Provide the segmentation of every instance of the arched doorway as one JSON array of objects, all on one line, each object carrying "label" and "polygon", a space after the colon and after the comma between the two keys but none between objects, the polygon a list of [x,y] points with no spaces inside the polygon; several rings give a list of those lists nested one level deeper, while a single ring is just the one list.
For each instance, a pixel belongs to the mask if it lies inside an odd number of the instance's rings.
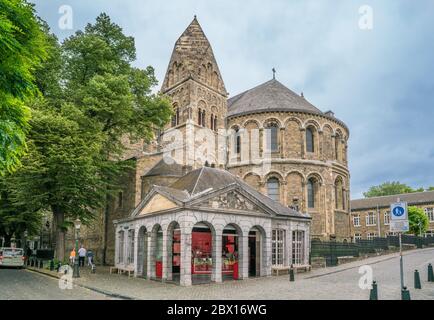
[{"label": "arched doorway", "polygon": [[241,229],[237,226],[233,224],[228,224],[224,229],[222,235],[222,280],[237,280],[242,278],[242,244],[242,234]]},{"label": "arched doorway", "polygon": [[265,244],[264,241],[265,236],[265,232],[260,226],[255,226],[250,229],[248,237],[248,271],[249,277],[257,277],[262,275],[262,270],[264,256],[264,252],[263,248]]},{"label": "arched doorway", "polygon": [[192,244],[191,248],[192,252],[192,263],[191,267],[192,281],[193,284],[207,283],[211,282],[212,275],[215,268],[215,250],[213,250],[215,239],[215,232],[212,226],[205,222],[200,222],[195,224],[192,230]]},{"label": "arched doorway", "polygon": [[138,247],[137,257],[138,261],[137,262],[137,275],[139,276],[146,277],[147,275],[147,260],[148,238],[148,234],[146,229],[147,228],[143,226],[139,229],[137,249]]},{"label": "arched doorway", "polygon": [[167,235],[168,239],[167,244],[167,280],[172,281],[178,283],[180,282],[181,260],[181,235],[179,223],[175,221],[170,223],[168,227]]},{"label": "arched doorway", "polygon": [[163,261],[162,262],[163,252],[163,231],[160,225],[158,224],[153,227],[151,235],[151,245],[150,264],[151,278],[162,279]]}]

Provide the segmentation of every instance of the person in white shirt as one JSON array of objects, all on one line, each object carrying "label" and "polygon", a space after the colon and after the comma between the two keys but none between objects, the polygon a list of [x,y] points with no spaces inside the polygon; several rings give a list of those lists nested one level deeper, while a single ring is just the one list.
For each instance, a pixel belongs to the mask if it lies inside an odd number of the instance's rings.
[{"label": "person in white shirt", "polygon": [[87,250],[86,252],[86,250],[83,246],[82,244],[79,250],[78,249],[79,261],[79,265],[80,267],[84,267],[84,264]]}]

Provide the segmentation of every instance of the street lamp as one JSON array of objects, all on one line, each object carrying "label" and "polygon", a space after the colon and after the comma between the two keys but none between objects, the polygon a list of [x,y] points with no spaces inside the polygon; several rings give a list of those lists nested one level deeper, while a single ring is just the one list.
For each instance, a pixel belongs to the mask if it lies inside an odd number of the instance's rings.
[{"label": "street lamp", "polygon": [[74,260],[73,277],[74,278],[78,278],[80,277],[79,270],[78,248],[79,235],[79,231],[81,226],[81,222],[79,218],[78,218],[74,221],[75,233],[75,254],[76,256]]}]

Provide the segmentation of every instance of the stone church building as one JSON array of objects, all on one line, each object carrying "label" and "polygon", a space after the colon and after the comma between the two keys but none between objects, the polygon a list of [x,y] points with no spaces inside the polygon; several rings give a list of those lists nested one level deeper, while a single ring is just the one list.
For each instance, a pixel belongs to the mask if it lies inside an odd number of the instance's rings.
[{"label": "stone church building", "polygon": [[221,73],[209,42],[195,17],[175,44],[161,90],[172,102],[174,114],[171,123],[155,132],[155,140],[148,144],[130,144],[126,158],[134,161],[134,168],[123,179],[124,189],[110,204],[96,226],[90,227],[83,235],[84,243],[89,238],[88,247],[98,246],[95,251],[105,263],[132,267],[136,274],[170,280],[177,278],[183,286],[205,278],[217,282],[227,277],[245,278],[251,275],[270,275],[273,266],[306,265],[309,261],[309,243],[311,238],[350,240],[349,189],[349,174],[347,156],[348,127],[330,111],[322,112],[300,95],[290,90],[274,78],[251,89],[229,98]]}]

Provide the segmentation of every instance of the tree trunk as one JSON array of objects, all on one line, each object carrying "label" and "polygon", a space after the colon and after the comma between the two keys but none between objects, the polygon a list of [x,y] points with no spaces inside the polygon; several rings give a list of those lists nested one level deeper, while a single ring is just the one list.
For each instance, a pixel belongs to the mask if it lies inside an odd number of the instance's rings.
[{"label": "tree trunk", "polygon": [[55,244],[56,242],[55,251],[55,256],[59,261],[63,261],[65,256],[64,257],[65,247],[65,233],[63,227],[64,220],[65,214],[63,210],[57,207],[52,206],[53,218],[53,228],[55,231]]}]

